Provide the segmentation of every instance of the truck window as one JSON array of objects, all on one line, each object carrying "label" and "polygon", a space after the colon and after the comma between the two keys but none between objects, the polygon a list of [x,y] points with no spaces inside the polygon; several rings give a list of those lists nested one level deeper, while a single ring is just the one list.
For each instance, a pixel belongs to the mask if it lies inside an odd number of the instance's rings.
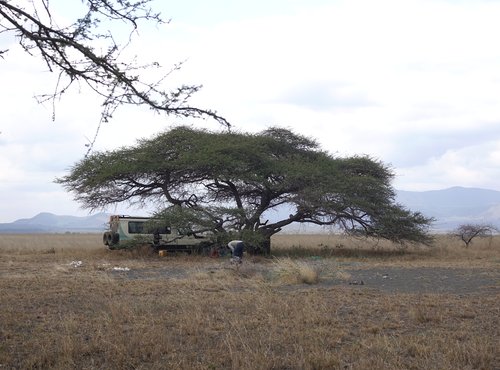
[{"label": "truck window", "polygon": [[128,224],[128,232],[131,234],[142,234],[144,230],[144,223],[146,222],[136,221],[129,221]]}]

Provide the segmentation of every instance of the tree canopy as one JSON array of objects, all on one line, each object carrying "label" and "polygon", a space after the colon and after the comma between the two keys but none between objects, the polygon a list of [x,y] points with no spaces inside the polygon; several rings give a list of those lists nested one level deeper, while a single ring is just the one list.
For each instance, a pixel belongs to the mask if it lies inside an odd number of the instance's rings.
[{"label": "tree canopy", "polygon": [[[62,12],[57,12],[50,0],[0,0],[0,34],[15,36],[24,51],[31,55],[39,57],[50,71],[57,74],[54,91],[39,97],[41,101],[58,99],[75,83],[89,86],[97,95],[102,97],[102,107],[101,122],[109,120],[117,108],[124,104],[146,106],[157,112],[188,117],[211,117],[225,125],[230,124],[214,111],[190,106],[188,100],[201,86],[183,85],[168,91],[162,87],[165,79],[171,71],[164,73],[153,73],[158,78],[154,80],[146,80],[139,76],[141,70],[160,70],[160,64],[157,60],[145,65],[138,64],[133,57],[127,60],[123,57],[125,48],[130,45],[140,26],[144,22],[159,24],[166,22],[159,13],[154,12],[150,6],[151,0],[82,0],[82,13],[68,24],[58,16]],[[8,56],[8,49],[0,50],[0,57]],[[128,37],[122,37],[125,27]],[[181,65],[175,65],[172,70],[178,69]],[[113,33],[113,28],[119,31]]]},{"label": "tree canopy", "polygon": [[[321,149],[315,140],[296,134],[287,129],[273,127],[256,134],[229,132],[213,132],[185,127],[178,127],[151,138],[138,141],[137,145],[110,151],[94,153],[75,164],[67,175],[57,180],[87,209],[101,209],[114,203],[156,204],[166,218],[172,220],[191,220],[191,225],[195,228],[223,233],[233,231],[260,235],[268,242],[270,237],[292,222],[337,227],[352,234],[385,238],[399,243],[412,242],[429,243],[431,239],[426,232],[431,220],[419,213],[410,211],[395,203],[391,182],[393,174],[389,167],[379,161],[366,156],[336,157]],[[291,209],[290,214],[278,220],[272,220],[269,212],[281,208]]]}]

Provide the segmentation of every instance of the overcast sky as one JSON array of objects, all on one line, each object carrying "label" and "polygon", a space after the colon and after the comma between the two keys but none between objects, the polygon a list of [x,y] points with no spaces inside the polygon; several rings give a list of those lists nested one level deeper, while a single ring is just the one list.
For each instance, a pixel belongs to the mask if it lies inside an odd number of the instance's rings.
[{"label": "overcast sky", "polygon": [[[241,131],[260,131],[271,125],[279,125],[318,139],[324,148],[338,155],[367,154],[392,165],[395,173],[394,187],[403,190],[433,190],[454,186],[477,187],[500,190],[500,49],[497,44],[500,33],[500,1],[460,0],[441,1],[381,0],[301,0],[205,1],[199,0],[159,1],[155,4],[165,17],[173,19],[170,24],[142,30],[132,51],[145,61],[156,60],[166,66],[185,60],[184,67],[167,81],[173,87],[181,83],[203,84],[203,89],[191,102],[198,107],[215,109]],[[27,56],[5,35],[0,35],[0,49],[10,48],[8,55],[0,63],[0,223],[31,217],[43,211],[59,214],[87,215],[53,179],[65,174],[69,167],[86,153],[85,145],[94,135],[99,117],[99,102],[86,92],[75,90],[56,104],[56,118],[52,123],[52,104],[38,105],[33,96],[53,91],[57,79],[38,59]],[[133,144],[137,138],[148,137],[181,122],[177,119],[156,116],[150,110],[122,109],[101,131],[96,144],[98,151]],[[59,13],[68,19],[76,12],[68,7],[70,3],[80,4],[78,0],[66,1]],[[192,121],[194,126],[217,129],[216,123]],[[139,213],[119,206],[105,211],[124,213]]]}]

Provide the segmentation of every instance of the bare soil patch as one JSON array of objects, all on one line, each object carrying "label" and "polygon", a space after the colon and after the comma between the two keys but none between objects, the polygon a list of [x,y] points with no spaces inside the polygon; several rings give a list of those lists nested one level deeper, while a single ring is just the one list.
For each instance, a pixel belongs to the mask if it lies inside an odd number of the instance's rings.
[{"label": "bare soil patch", "polygon": [[[404,267],[368,267],[362,263],[355,264],[358,268],[352,269],[350,264],[339,264],[332,261],[327,261],[320,264],[313,264],[322,277],[319,282],[319,286],[346,285],[378,290],[391,293],[412,293],[416,294],[429,293],[469,294],[474,293],[500,293],[500,273],[499,269],[423,267],[418,268]],[[125,271],[118,269],[109,271],[109,275],[116,278],[133,279],[185,279],[197,273],[215,274],[225,270],[236,271],[227,260],[215,260],[195,266],[190,265],[178,266],[162,266],[138,268]],[[237,273],[243,276],[250,273],[254,275],[258,273],[270,282],[273,278],[273,267],[268,263],[254,263],[245,261],[245,265],[241,266]],[[345,277],[338,278],[334,272],[343,271]],[[305,284],[305,288],[313,289],[318,286]],[[298,289],[301,285],[293,285]]]},{"label": "bare soil patch", "polygon": [[386,268],[374,268],[350,270],[345,270],[352,276],[351,285],[362,284],[367,288],[372,288],[387,292],[398,293],[429,293],[436,294],[445,293],[449,294],[494,293],[500,293],[500,275],[498,270],[492,269],[488,269],[444,268],[437,267],[423,268],[404,268],[388,267]]}]

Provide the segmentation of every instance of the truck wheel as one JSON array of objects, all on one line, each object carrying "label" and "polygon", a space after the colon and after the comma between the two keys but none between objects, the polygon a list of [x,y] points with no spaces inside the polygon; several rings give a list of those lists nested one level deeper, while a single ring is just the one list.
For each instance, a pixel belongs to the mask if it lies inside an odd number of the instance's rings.
[{"label": "truck wheel", "polygon": [[103,243],[105,246],[109,246],[108,240],[108,236],[109,232],[105,232],[103,235]]},{"label": "truck wheel", "polygon": [[111,236],[112,242],[113,246],[114,244],[118,244],[119,242],[119,234],[117,233],[112,233],[112,238]]},{"label": "truck wheel", "polygon": [[119,234],[115,234],[112,232],[108,232],[110,231],[103,233],[103,241],[104,245],[108,247],[110,250],[116,249],[115,246],[118,242],[119,238]]}]

